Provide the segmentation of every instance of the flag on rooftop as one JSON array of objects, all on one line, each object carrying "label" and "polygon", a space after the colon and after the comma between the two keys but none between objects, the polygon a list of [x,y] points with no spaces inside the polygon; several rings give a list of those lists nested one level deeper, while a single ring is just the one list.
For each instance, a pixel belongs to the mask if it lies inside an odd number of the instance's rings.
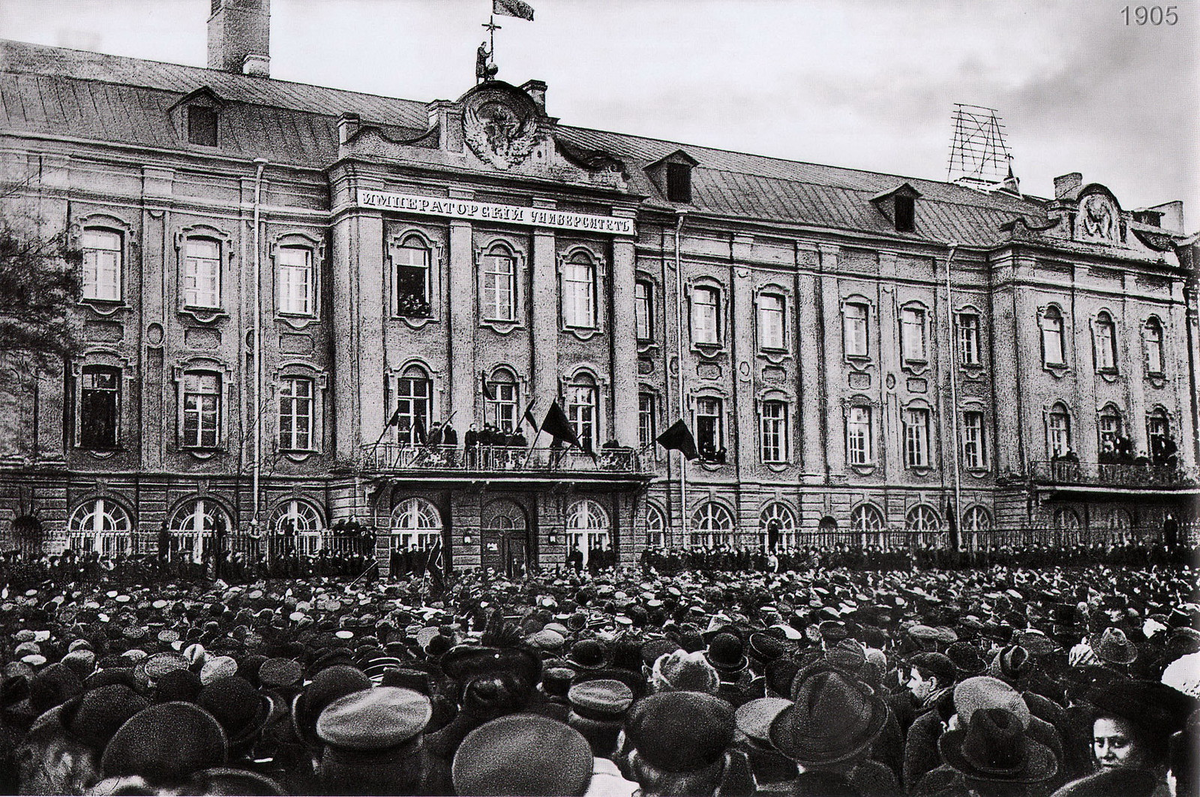
[{"label": "flag on rooftop", "polygon": [[493,0],[493,13],[497,15],[511,16],[520,18],[531,21],[534,21],[534,9],[527,3],[522,0]]}]

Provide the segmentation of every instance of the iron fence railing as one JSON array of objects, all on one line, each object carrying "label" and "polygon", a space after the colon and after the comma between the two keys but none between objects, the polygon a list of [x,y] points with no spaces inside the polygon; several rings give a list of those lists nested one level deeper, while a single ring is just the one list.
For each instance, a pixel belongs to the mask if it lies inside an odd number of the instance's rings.
[{"label": "iron fence railing", "polygon": [[1051,461],[1037,461],[1030,463],[1030,476],[1035,482],[1072,485],[1124,487],[1171,487],[1194,483],[1194,477],[1178,466],[1159,465],[1148,463],[1110,463],[1080,462],[1072,460],[1055,460]]},{"label": "iron fence railing", "polygon": [[469,448],[452,446],[418,446],[381,443],[377,445],[365,445],[361,450],[360,467],[371,472],[416,471],[455,471],[496,473],[593,472],[641,473],[641,463],[637,451],[629,448],[603,448],[591,454],[574,448],[532,448],[501,446],[478,446]]}]

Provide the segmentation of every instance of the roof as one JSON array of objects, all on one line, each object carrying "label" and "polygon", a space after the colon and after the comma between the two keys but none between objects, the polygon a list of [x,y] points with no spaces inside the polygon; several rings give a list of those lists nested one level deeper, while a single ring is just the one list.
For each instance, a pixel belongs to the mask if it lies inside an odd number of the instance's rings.
[{"label": "roof", "polygon": [[[428,130],[427,103],[187,66],[19,42],[0,40],[0,128],[108,142],[192,151],[171,119],[170,109],[189,94],[207,86],[223,102],[220,153],[245,158],[264,157],[275,163],[324,169],[338,158],[337,120],[342,112],[354,112],[395,140],[410,139]],[[556,136],[582,149],[605,151],[625,162],[632,189],[646,195],[649,206],[672,210],[645,172],[645,168],[679,151],[694,159],[690,212],[865,232],[921,240],[955,241],[965,245],[990,245],[1006,238],[1000,226],[1022,216],[1034,227],[1046,223],[1044,200],[980,191],[949,183],[755,155],[570,126],[559,125]],[[870,200],[907,182],[921,195],[914,233],[898,233]]]}]

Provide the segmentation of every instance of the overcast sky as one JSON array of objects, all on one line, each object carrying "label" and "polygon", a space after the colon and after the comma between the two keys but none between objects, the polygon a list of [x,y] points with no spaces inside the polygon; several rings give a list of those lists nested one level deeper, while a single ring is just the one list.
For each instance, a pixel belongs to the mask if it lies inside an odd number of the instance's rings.
[{"label": "overcast sky", "polygon": [[[1053,177],[1073,170],[1110,187],[1126,209],[1185,199],[1189,229],[1200,219],[1200,35],[1200,2],[1182,0],[1176,25],[1136,25],[1134,6],[1127,26],[1121,0],[533,0],[536,22],[497,17],[496,54],[500,78],[518,85],[533,77],[548,82],[548,111],[567,123],[807,161],[945,180],[955,101],[999,109],[1023,192],[1051,195]],[[420,100],[457,98],[473,84],[475,50],[483,37],[491,0],[272,0],[272,77]],[[204,66],[208,0],[0,0],[0,37]]]}]

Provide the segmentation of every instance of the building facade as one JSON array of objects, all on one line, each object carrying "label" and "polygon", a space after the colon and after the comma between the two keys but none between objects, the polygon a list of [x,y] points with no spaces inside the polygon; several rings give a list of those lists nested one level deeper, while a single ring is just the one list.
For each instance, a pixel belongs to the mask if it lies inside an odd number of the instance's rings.
[{"label": "building facade", "polygon": [[[566,126],[547,113],[547,85],[483,81],[455,101],[411,102],[269,79],[267,2],[213,2],[207,70],[12,42],[0,43],[0,157],[5,222],[35,236],[64,232],[83,253],[83,297],[74,310],[86,344],[57,374],[15,368],[0,409],[0,537],[5,547],[151,552],[164,528],[177,548],[200,558],[222,526],[248,551],[268,550],[281,532],[309,552],[365,527],[385,568],[390,550],[445,545],[454,568],[560,566],[572,551],[633,561],[645,545],[882,545],[1088,541],[1157,533],[1168,515],[1185,522],[1194,512],[1197,439],[1195,241],[1184,235],[1181,203],[1128,211],[1108,189],[1071,173],[1057,180],[1052,200],[1021,195],[1012,184],[991,190],[754,156]],[[542,420],[555,402],[583,447],[556,447],[524,419]],[[688,463],[653,440],[680,417],[693,432],[701,456]]]}]

